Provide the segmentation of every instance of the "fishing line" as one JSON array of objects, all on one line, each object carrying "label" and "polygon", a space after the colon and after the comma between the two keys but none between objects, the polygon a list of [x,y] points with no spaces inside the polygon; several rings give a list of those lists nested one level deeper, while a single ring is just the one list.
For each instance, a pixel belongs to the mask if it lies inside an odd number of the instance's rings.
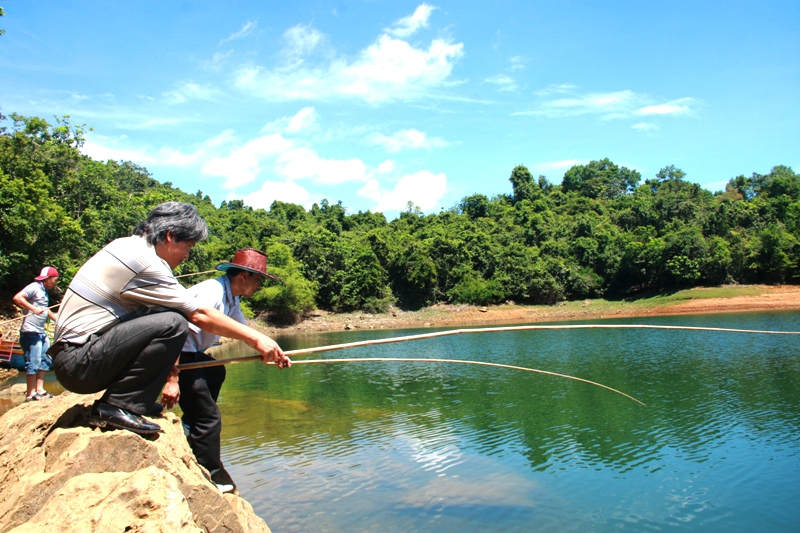
[{"label": "fishing line", "polygon": [[[800,335],[800,332],[793,332],[703,327],[691,326],[642,325],[636,324],[628,325],[593,324],[591,325],[535,325],[458,329],[423,334],[362,341],[294,350],[283,352],[288,356],[295,356],[321,352],[384,344],[417,340],[461,334],[505,332],[511,331],[589,329],[650,329],[673,330],[705,331],[737,333],[787,335]],[[360,362],[429,362],[471,364],[527,371],[575,380],[598,386],[622,395],[644,405],[641,401],[627,394],[602,384],[574,376],[537,369],[488,362],[442,359],[390,358],[349,358],[347,359],[329,359],[293,361],[293,364],[310,364]],[[179,370],[197,369],[249,361],[260,360],[261,355],[256,355],[228,359],[207,361],[178,365]]]},{"label": "fishing line", "polygon": [[[489,362],[431,358],[349,358],[345,359],[324,359],[293,361],[293,364],[347,363],[374,362],[411,362],[418,363],[422,362],[445,363],[476,365],[509,369],[525,371],[565,378],[586,383],[600,387],[616,393],[628,398],[644,406],[647,405],[636,398],[618,390],[602,384],[585,379],[569,375],[537,369]],[[276,363],[266,363],[274,365]]]}]

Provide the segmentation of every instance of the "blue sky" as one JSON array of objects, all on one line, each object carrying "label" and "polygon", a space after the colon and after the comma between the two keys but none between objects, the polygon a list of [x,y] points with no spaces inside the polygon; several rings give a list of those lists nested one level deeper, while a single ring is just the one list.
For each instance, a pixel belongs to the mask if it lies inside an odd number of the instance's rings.
[{"label": "blue sky", "polygon": [[465,196],[480,193],[491,196],[512,191],[507,177],[518,163],[558,184],[569,167],[606,157],[651,178],[667,164],[683,169],[688,180],[718,191],[733,176],[767,172],[778,163],[800,170],[800,1],[433,1],[429,3],[398,1],[252,1],[208,2],[83,0],[79,2],[0,0],[6,14],[0,22],[0,111],[45,118],[70,115],[72,123],[91,126],[83,152],[97,159],[129,160],[147,168],[158,181],[169,181],[186,192],[204,191],[216,203],[239,197],[252,206],[267,208],[276,199],[308,206],[322,199],[341,203],[351,211],[382,211],[391,219],[411,201],[427,214],[449,208]]}]

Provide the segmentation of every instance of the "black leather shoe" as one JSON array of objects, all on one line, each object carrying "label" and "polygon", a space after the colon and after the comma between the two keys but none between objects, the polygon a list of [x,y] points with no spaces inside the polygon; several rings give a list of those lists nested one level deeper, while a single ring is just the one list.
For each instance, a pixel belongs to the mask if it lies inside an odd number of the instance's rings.
[{"label": "black leather shoe", "polygon": [[160,403],[155,403],[153,407],[149,410],[148,416],[152,417],[156,417],[161,416],[162,413],[164,409],[164,406]]},{"label": "black leather shoe", "polygon": [[141,435],[150,435],[158,433],[161,428],[156,424],[150,422],[138,415],[112,405],[100,402],[95,402],[92,408],[88,421],[91,426],[103,428],[109,427],[111,428],[128,430]]}]

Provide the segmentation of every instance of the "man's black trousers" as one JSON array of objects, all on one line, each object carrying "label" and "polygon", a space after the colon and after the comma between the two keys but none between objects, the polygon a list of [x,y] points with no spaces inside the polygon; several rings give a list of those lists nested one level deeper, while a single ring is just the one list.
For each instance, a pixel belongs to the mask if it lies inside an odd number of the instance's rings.
[{"label": "man's black trousers", "polygon": [[84,345],[68,345],[54,357],[53,366],[57,379],[67,390],[81,394],[91,394],[106,389],[101,401],[140,415],[146,415],[150,413],[164,386],[171,369],[178,357],[188,335],[189,330],[186,318],[179,313],[169,311],[150,314],[119,323],[100,335],[92,335]]},{"label": "man's black trousers", "polygon": [[[182,421],[188,428],[188,442],[198,462],[209,471],[212,481],[218,484],[235,484],[221,462],[221,417],[217,402],[220,390],[226,376],[224,365],[207,368],[181,371],[178,378],[180,390],[179,406],[183,412]],[[180,358],[180,364],[214,360],[212,357],[202,352],[182,352]]]}]

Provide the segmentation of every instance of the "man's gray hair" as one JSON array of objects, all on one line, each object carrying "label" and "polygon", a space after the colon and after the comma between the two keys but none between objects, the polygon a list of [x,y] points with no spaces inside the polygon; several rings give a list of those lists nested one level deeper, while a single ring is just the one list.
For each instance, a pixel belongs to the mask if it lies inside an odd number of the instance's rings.
[{"label": "man's gray hair", "polygon": [[174,202],[164,202],[155,207],[149,214],[146,220],[140,223],[134,230],[134,235],[145,237],[149,244],[154,245],[165,242],[167,233],[171,233],[176,241],[189,241],[198,242],[203,240],[208,236],[209,232],[206,222],[199,216],[196,207],[188,203]]}]

